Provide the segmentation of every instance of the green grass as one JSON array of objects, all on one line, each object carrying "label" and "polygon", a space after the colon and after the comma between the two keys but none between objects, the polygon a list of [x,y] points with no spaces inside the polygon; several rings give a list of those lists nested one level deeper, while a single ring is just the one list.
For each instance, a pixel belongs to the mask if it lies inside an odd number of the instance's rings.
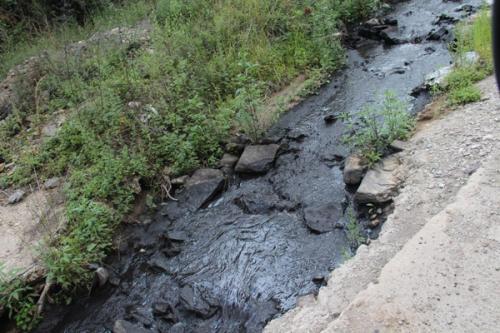
[{"label": "green grass", "polygon": [[[14,173],[0,176],[0,186],[6,187],[34,183],[34,172],[42,181],[53,176],[67,176],[65,191],[67,226],[58,239],[44,245],[43,258],[49,281],[61,287],[63,293],[71,293],[83,287],[88,287],[93,277],[88,265],[101,262],[110,250],[115,229],[130,210],[138,190],[138,182],[145,189],[156,190],[164,177],[184,174],[202,166],[214,166],[223,152],[224,143],[232,132],[244,130],[257,137],[260,129],[252,125],[254,114],[263,112],[268,98],[301,74],[318,81],[342,66],[344,58],[342,47],[335,34],[341,21],[354,21],[368,15],[379,1],[345,0],[268,1],[260,0],[214,0],[210,1],[160,0],[154,7],[143,1],[95,16],[92,25],[83,28],[67,27],[46,34],[31,42],[33,46],[23,45],[14,47],[2,55],[3,71],[27,56],[40,53],[43,48],[48,48],[47,55],[37,68],[34,82],[20,79],[17,90],[19,103],[14,106],[14,113],[0,124],[0,153],[7,163],[14,162],[16,166]],[[137,22],[148,13],[153,29],[149,47],[139,47],[139,41],[110,47],[107,43],[91,45],[82,58],[60,50],[64,44],[90,35],[94,30]],[[38,132],[41,126],[62,111],[67,119],[55,136],[40,143]],[[26,314],[19,309],[11,315],[22,321]]]},{"label": "green grass", "polygon": [[404,140],[408,138],[412,131],[415,125],[415,119],[407,110],[408,106],[405,102],[398,99],[391,91],[385,93],[383,100],[377,105],[373,104],[367,105],[358,114],[352,114],[348,113],[342,116],[346,124],[346,133],[342,139],[354,152],[358,153],[363,157],[370,167],[380,160],[387,151],[390,144],[395,140]]},{"label": "green grass", "polygon": [[[448,76],[445,81],[444,91],[447,92],[447,99],[450,106],[462,105],[478,101],[482,98],[479,90],[474,84],[489,75],[493,72],[491,19],[488,9],[483,9],[472,22],[460,23],[455,30],[456,41],[453,48],[455,61],[455,65],[454,69]],[[476,52],[479,56],[479,62],[471,64],[466,58],[466,52]]]},{"label": "green grass", "polygon": [[[347,210],[346,214],[348,221],[345,230],[348,241],[351,249],[356,249],[366,241],[366,237],[363,234],[361,227],[358,222],[355,215],[353,208],[349,207]],[[344,258],[344,260],[348,260],[350,258]]]},{"label": "green grass", "polygon": [[75,23],[69,23],[62,25],[53,25],[47,30],[43,31],[38,34],[31,34],[21,31],[14,35],[11,31],[6,31],[6,36],[13,36],[5,40],[1,48],[0,57],[0,78],[3,78],[8,71],[16,65],[21,63],[30,57],[39,55],[43,52],[49,50],[61,50],[65,45],[89,38],[95,31],[102,31],[119,26],[130,26],[144,19],[154,8],[154,0],[139,0],[137,1],[127,1],[123,6],[115,4],[106,6],[104,10],[96,12],[86,26],[80,26]]}]

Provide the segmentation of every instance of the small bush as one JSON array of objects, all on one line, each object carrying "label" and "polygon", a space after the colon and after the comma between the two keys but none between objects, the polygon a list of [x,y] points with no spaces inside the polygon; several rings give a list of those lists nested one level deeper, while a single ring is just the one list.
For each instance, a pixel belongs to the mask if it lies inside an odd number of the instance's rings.
[{"label": "small bush", "polygon": [[37,312],[36,305],[37,294],[32,287],[28,286],[22,279],[18,277],[18,272],[15,271],[7,272],[0,262],[0,306],[4,308],[7,312],[8,316],[16,322],[17,327],[23,331],[30,331],[37,325],[40,320],[40,317]]},{"label": "small bush", "polygon": [[400,100],[391,92],[387,92],[380,106],[367,105],[363,110],[356,114],[346,114],[342,116],[346,124],[348,133],[344,137],[344,142],[348,144],[352,150],[359,152],[368,162],[371,166],[383,156],[386,151],[388,146],[395,140],[407,139],[411,133],[415,125],[415,118],[407,111],[407,104]]},{"label": "small bush", "polygon": [[[482,9],[473,22],[459,24],[455,30],[456,40],[453,45],[454,56],[455,60],[455,69],[446,77],[444,91],[448,93],[448,104],[452,106],[457,105],[461,105],[478,101],[481,97],[479,89],[473,85],[474,83],[483,79],[493,71],[492,47],[491,20],[488,9]],[[479,55],[479,59],[475,64],[466,59],[469,52],[475,52]]]},{"label": "small bush", "polygon": [[449,103],[452,105],[462,105],[479,101],[481,98],[481,93],[478,87],[471,84],[464,86],[455,88],[449,92],[448,97]]}]

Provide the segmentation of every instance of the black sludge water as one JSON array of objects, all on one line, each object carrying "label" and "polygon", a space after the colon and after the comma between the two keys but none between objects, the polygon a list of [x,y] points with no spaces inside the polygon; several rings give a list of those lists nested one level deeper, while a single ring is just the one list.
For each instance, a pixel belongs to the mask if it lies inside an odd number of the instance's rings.
[{"label": "black sludge water", "polygon": [[[342,178],[342,172],[336,159],[348,153],[339,141],[343,130],[341,121],[331,124],[324,123],[325,116],[342,112],[355,112],[368,103],[375,102],[384,91],[391,90],[404,99],[410,98],[410,92],[423,82],[425,75],[450,63],[451,59],[445,41],[447,23],[471,13],[469,5],[478,6],[481,1],[414,0],[398,4],[389,16],[399,22],[382,37],[383,41],[359,39],[355,49],[348,52],[348,67],[315,96],[308,99],[282,117],[270,132],[269,137],[278,137],[286,147],[276,161],[275,167],[263,176],[234,182],[224,193],[205,208],[192,212],[188,209],[189,203],[168,204],[159,211],[150,222],[143,225],[126,227],[123,231],[124,240],[119,253],[110,258],[109,267],[119,279],[112,280],[116,287],[108,286],[66,308],[51,307],[38,332],[111,332],[116,320],[123,319],[152,332],[260,332],[270,319],[294,307],[298,296],[316,292],[330,272],[343,261],[342,253],[349,248],[349,242],[342,227],[346,222],[345,211],[350,202]],[[338,227],[321,233],[311,231],[306,225],[307,214],[335,219]],[[414,111],[421,103],[418,99],[413,99]]]}]

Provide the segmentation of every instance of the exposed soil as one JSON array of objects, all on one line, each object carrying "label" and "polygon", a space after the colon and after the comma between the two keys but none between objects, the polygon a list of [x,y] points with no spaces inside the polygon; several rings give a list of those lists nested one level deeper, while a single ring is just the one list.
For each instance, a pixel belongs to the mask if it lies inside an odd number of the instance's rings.
[{"label": "exposed soil", "polygon": [[7,271],[14,270],[24,273],[28,273],[35,270],[39,267],[38,260],[39,249],[35,248],[46,238],[52,236],[62,224],[61,202],[58,202],[58,195],[57,190],[45,190],[42,189],[26,194],[22,201],[13,205],[9,205],[5,199],[0,201],[0,239],[0,261],[4,266]]}]

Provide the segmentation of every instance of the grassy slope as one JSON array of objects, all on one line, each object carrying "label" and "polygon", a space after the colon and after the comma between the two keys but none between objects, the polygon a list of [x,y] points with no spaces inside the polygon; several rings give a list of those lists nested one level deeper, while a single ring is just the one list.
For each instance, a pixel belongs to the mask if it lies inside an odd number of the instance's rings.
[{"label": "grassy slope", "polygon": [[[263,129],[255,125],[257,113],[262,112],[267,97],[287,84],[298,75],[304,73],[315,80],[339,68],[343,62],[343,51],[335,33],[341,21],[353,21],[366,16],[374,9],[377,1],[365,0],[290,0],[282,1],[246,0],[218,0],[206,1],[162,0],[153,8],[143,2],[100,16],[94,25],[81,30],[69,27],[59,33],[43,35],[29,48],[22,46],[13,49],[2,55],[4,70],[28,55],[39,53],[41,47],[49,45],[52,50],[39,67],[36,85],[24,85],[22,103],[16,106],[14,114],[0,125],[1,156],[16,165],[15,173],[1,178],[2,186],[15,186],[33,182],[34,170],[42,180],[48,177],[66,175],[69,179],[66,187],[68,224],[64,234],[54,243],[48,244],[43,256],[49,279],[67,291],[86,285],[93,274],[87,269],[88,264],[101,262],[110,246],[114,229],[128,211],[136,194],[138,179],[144,187],[155,188],[162,178],[188,172],[202,165],[213,165],[222,153],[221,146],[231,130],[240,129],[257,136]],[[106,28],[119,22],[132,23],[151,10],[150,19],[153,25],[151,49],[137,48],[135,43],[113,48],[97,45],[83,59],[55,52],[70,39],[81,38],[95,29]],[[0,282],[0,299],[13,309],[12,315],[25,329],[31,324],[35,309],[31,301],[21,304],[6,301],[13,289]],[[69,116],[56,136],[39,145],[32,144],[38,137],[34,130],[62,109]]]}]

